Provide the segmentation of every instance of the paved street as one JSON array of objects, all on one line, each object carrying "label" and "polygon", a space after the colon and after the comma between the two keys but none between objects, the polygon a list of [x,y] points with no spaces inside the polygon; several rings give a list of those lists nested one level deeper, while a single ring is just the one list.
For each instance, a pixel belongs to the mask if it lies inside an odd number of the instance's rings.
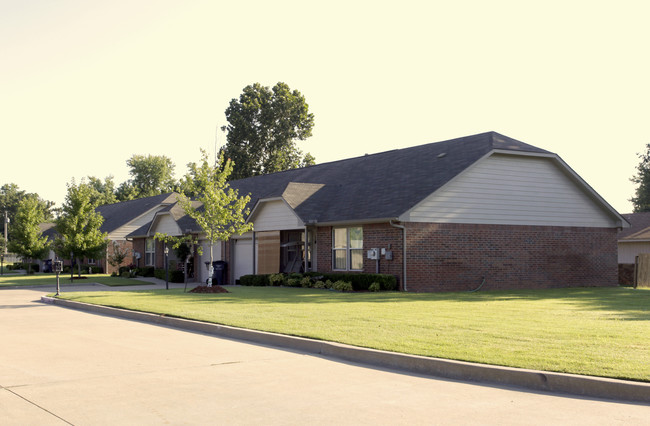
[{"label": "paved street", "polygon": [[45,289],[0,290],[0,425],[193,424],[415,424],[538,425],[561,424],[584,425],[650,425],[650,406],[560,396],[430,378],[365,367],[305,354],[182,331],[164,327],[81,312],[38,302]]}]

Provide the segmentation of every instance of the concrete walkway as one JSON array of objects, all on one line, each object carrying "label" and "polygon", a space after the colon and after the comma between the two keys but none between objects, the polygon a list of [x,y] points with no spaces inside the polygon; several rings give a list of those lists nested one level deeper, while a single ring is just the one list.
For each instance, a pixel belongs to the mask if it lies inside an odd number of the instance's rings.
[{"label": "concrete walkway", "polygon": [[[650,421],[650,405],[631,404],[522,391],[514,388],[487,386],[433,378],[333,360],[296,351],[283,350],[133,321],[82,312],[39,303],[40,297],[52,289],[0,290],[0,425],[45,424],[305,424],[522,424],[647,425]],[[102,286],[88,286],[88,290],[107,289]]]}]

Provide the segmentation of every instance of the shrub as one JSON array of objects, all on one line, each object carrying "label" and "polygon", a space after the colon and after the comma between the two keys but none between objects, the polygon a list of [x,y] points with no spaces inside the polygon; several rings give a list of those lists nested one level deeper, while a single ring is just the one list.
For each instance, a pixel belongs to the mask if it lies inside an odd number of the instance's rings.
[{"label": "shrub", "polygon": [[381,286],[379,283],[375,282],[374,282],[369,286],[368,290],[372,292],[376,292],[381,291]]},{"label": "shrub", "polygon": [[130,278],[130,274],[128,270],[126,271],[125,271],[120,274],[121,278]]},{"label": "shrub", "polygon": [[338,291],[345,292],[349,292],[353,291],[353,288],[352,283],[340,280],[336,281],[333,285],[333,289]]},{"label": "shrub", "polygon": [[300,280],[300,285],[304,288],[308,288],[312,287],[312,282],[310,277],[306,276]]},{"label": "shrub", "polygon": [[322,289],[326,288],[326,285],[323,281],[319,280],[313,284],[313,288],[318,289]]},{"label": "shrub", "polygon": [[170,281],[174,283],[183,283],[184,281],[184,275],[183,271],[175,270],[171,271],[170,272]]},{"label": "shrub", "polygon": [[268,280],[269,278],[269,284],[272,286],[281,286],[286,284],[286,279],[285,275],[281,273],[276,273],[278,274],[270,274]]},{"label": "shrub", "polygon": [[138,268],[136,272],[136,274],[137,274],[144,277],[154,277],[155,275],[155,268],[152,266],[145,266],[147,267]]},{"label": "shrub", "polygon": [[287,285],[291,287],[300,287],[302,279],[300,278],[289,278],[287,281]]},{"label": "shrub", "polygon": [[239,278],[240,284],[244,286],[266,286],[270,285],[269,279],[269,275],[254,275],[250,274],[248,275],[244,275]]},{"label": "shrub", "polygon": [[382,291],[391,291],[397,289],[397,280],[395,276],[387,274],[346,273],[339,273],[334,272],[330,273],[309,273],[314,276],[319,275],[324,279],[334,281],[345,281],[352,284],[354,291],[364,291],[369,289],[370,285],[376,282],[380,285]]},{"label": "shrub", "polygon": [[330,289],[334,288],[333,287],[333,282],[329,279],[325,281],[325,288]]}]

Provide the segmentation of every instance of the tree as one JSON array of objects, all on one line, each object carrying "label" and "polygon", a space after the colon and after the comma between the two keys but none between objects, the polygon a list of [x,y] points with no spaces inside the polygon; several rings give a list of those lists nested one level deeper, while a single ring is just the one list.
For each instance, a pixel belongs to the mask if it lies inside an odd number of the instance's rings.
[{"label": "tree", "polygon": [[272,89],[256,83],[245,87],[238,100],[233,98],[225,112],[227,120],[227,144],[220,150],[224,157],[233,160],[234,166],[231,178],[237,179],[296,168],[314,164],[314,157],[309,154],[304,155],[296,146],[296,140],[304,140],[311,136],[314,123],[314,115],[309,112],[304,96],[297,90],[291,91],[287,84],[279,82]]},{"label": "tree", "polygon": [[635,213],[642,212],[646,212],[650,211],[650,144],[646,144],[646,152],[642,154],[641,153],[637,154],[641,160],[637,168],[637,174],[630,180],[638,185],[635,191],[636,196],[631,198],[630,200],[633,204]]},{"label": "tree", "polygon": [[129,249],[118,242],[113,240],[112,245],[112,251],[107,257],[108,263],[115,268],[119,268],[127,257],[129,253]]},{"label": "tree", "polygon": [[208,154],[202,150],[202,160],[200,165],[189,163],[189,176],[184,180],[192,185],[191,190],[197,196],[193,200],[182,194],[178,196],[178,202],[188,216],[194,219],[201,228],[210,244],[210,266],[214,260],[213,253],[213,245],[218,241],[225,241],[235,234],[242,234],[253,229],[253,223],[246,223],[246,218],[250,211],[246,207],[250,200],[250,195],[240,197],[238,191],[230,187],[227,181],[233,169],[233,162],[229,159],[225,161],[223,155],[220,156],[219,163],[211,166],[208,161]]},{"label": "tree", "polygon": [[88,176],[88,184],[93,191],[93,194],[91,198],[91,202],[97,205],[103,205],[116,203],[118,201],[115,192],[115,186],[113,176],[107,176],[103,183],[99,178],[92,176]]},{"label": "tree", "polygon": [[[97,201],[93,202],[93,188],[82,180],[78,185],[73,181],[68,186],[68,190],[65,201],[62,207],[60,216],[56,221],[56,230],[58,235],[54,243],[55,251],[60,258],[68,259],[99,258],[105,251],[108,243],[107,234],[99,231],[104,219],[99,213],[95,211]],[[79,262],[79,276],[81,273],[81,266]]]},{"label": "tree", "polygon": [[31,197],[25,197],[19,202],[12,226],[12,237],[9,243],[9,250],[14,253],[22,257],[28,264],[27,271],[31,274],[31,261],[34,259],[40,259],[47,255],[49,248],[48,238],[43,236],[39,225],[45,221],[45,213],[42,206],[37,198]]},{"label": "tree", "polygon": [[[6,211],[11,222],[13,222],[20,203],[24,198],[31,198],[37,201],[45,216],[44,221],[49,221],[53,219],[52,209],[55,203],[41,199],[36,193],[28,193],[24,190],[20,190],[18,186],[14,183],[8,183],[10,184],[5,184],[0,187],[0,215],[4,216],[4,212]],[[9,228],[9,240],[12,239],[13,226]]]},{"label": "tree", "polygon": [[173,175],[175,166],[171,159],[165,156],[143,155],[133,155],[127,162],[132,178],[119,186],[116,192],[118,201],[124,201],[158,195],[173,191],[176,185]]}]

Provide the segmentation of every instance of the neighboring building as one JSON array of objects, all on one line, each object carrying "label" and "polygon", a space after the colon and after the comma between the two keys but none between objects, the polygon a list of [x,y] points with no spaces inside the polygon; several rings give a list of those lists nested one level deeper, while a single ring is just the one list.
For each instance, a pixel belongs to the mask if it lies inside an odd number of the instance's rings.
[{"label": "neighboring building", "polygon": [[[483,289],[539,288],[574,286],[608,286],[617,284],[617,233],[630,225],[557,155],[493,132],[386,152],[229,182],[242,195],[251,194],[249,222],[254,223],[254,231],[217,245],[215,258],[228,261],[231,283],[244,274],[302,271],[380,272],[397,276],[402,289],[413,291],[443,291],[470,290],[484,283]],[[155,233],[167,231],[171,235],[200,232],[176,205],[157,212],[150,224],[132,233],[135,251],[144,251],[144,258],[154,266],[161,266],[161,248],[152,238]],[[203,256],[194,260],[200,282],[206,278],[206,249]]]},{"label": "neighboring building", "polygon": [[[114,267],[108,263],[108,256],[113,252],[114,244],[118,245],[129,253],[122,266],[133,264],[141,264],[140,259],[141,253],[134,251],[132,240],[127,238],[128,234],[151,222],[156,212],[176,203],[176,193],[168,193],[155,196],[106,205],[100,206],[95,209],[105,218],[99,230],[107,233],[109,242],[106,255],[99,259],[83,259],[81,263],[99,267],[106,273],[110,274],[117,271],[119,267]],[[53,223],[41,224],[42,233],[52,242],[57,234]],[[51,250],[48,259],[41,262],[42,268],[55,258],[55,253]],[[69,265],[69,259],[64,262]]]},{"label": "neighboring building", "polygon": [[635,258],[641,253],[650,253],[650,212],[627,214],[622,215],[632,226],[621,231],[618,236],[618,264],[633,265],[635,262]]}]

